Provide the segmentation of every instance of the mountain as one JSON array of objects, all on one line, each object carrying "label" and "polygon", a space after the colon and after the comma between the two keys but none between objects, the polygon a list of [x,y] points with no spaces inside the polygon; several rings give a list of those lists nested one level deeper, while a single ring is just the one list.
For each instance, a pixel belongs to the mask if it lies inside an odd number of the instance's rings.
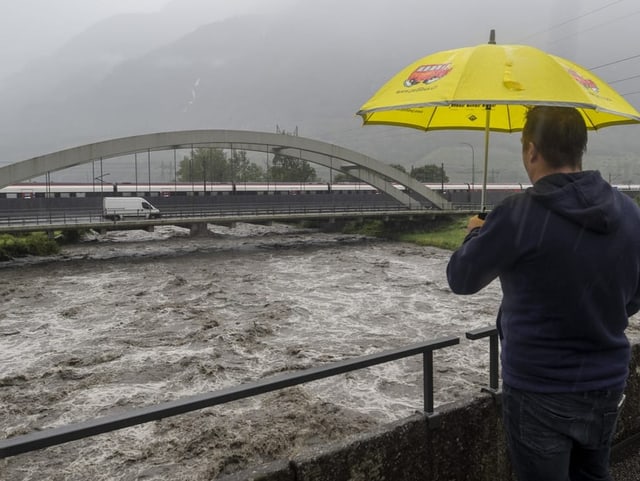
[{"label": "mountain", "polygon": [[[422,16],[406,14],[423,8],[424,1],[404,0],[402,9],[388,10],[389,3],[372,0],[300,2],[282,10],[209,21],[208,1],[189,0],[190,9],[179,8],[185,0],[175,1],[159,14],[120,15],[96,24],[44,61],[29,66],[0,86],[0,162],[17,161],[28,157],[94,141],[158,131],[193,129],[242,129],[274,132],[276,127],[357,150],[393,164],[412,166],[447,163],[447,172],[458,172],[459,180],[470,178],[472,160],[478,173],[483,155],[483,136],[478,133],[440,132],[427,133],[394,127],[363,127],[354,112],[393,74],[408,63],[432,51],[484,42],[489,29],[482,27],[461,32],[456,45],[450,45],[450,26],[440,22],[426,22]],[[519,135],[496,134],[491,136],[491,153],[494,176],[502,172],[503,181],[525,181],[518,156]],[[455,5],[443,5],[441,14],[455,13]],[[475,145],[471,152],[461,141]]]}]

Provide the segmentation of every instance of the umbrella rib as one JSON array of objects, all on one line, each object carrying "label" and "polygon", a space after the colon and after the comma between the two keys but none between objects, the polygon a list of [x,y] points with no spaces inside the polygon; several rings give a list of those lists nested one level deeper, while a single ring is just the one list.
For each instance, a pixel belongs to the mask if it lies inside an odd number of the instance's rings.
[{"label": "umbrella rib", "polygon": [[428,120],[424,126],[424,131],[428,130],[429,125],[430,126],[435,114],[439,107],[434,107],[432,110]]},{"label": "umbrella rib", "polygon": [[[582,116],[585,117],[588,122],[591,129],[596,130],[597,130],[597,127],[593,121],[588,114],[587,115],[585,111],[585,114]],[[584,110],[583,111],[584,113]]]}]

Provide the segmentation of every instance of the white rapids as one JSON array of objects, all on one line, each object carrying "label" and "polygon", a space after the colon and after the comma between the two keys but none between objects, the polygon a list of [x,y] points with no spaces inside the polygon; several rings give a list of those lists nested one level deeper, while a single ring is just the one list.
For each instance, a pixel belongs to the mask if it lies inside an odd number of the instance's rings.
[{"label": "white rapids", "polygon": [[[464,332],[493,325],[501,293],[497,281],[477,295],[461,297],[450,293],[445,274],[449,251],[337,234],[327,234],[280,225],[266,227],[241,224],[232,229],[210,225],[212,237],[191,238],[180,228],[157,228],[155,232],[115,232],[64,249],[62,255],[43,260],[27,259],[0,265],[0,433],[3,438],[203,393],[358,356],[380,352],[446,336],[460,337],[460,344],[434,353],[435,406],[476,395],[488,382],[488,340],[467,341]],[[207,479],[294,454],[306,447],[344,438],[422,410],[422,359],[418,356],[351,373],[10,458],[0,462],[0,480],[64,479],[68,480]]]}]

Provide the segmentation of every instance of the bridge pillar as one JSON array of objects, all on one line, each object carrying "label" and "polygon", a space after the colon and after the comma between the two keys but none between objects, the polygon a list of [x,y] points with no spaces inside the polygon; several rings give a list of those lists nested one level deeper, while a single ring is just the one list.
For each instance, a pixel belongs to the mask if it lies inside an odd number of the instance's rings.
[{"label": "bridge pillar", "polygon": [[205,236],[209,235],[208,227],[208,223],[195,223],[190,225],[190,234],[192,237],[199,236]]}]

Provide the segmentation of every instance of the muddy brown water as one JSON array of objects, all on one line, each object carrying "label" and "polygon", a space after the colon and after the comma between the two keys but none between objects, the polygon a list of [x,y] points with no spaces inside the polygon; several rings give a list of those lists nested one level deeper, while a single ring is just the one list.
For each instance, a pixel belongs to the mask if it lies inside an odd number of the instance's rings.
[{"label": "muddy brown water", "polygon": [[[438,249],[297,229],[280,225],[268,227],[241,224],[232,229],[210,226],[212,236],[194,239],[178,228],[163,228],[153,232],[115,232],[65,249],[61,255],[46,260],[27,259],[0,265],[0,434],[4,438],[208,392],[265,378],[445,336],[459,336],[461,344],[434,353],[436,405],[472,396],[488,383],[488,342],[465,340],[465,331],[492,325],[501,293],[496,282],[475,296],[457,297],[448,289],[444,272],[449,253]],[[313,446],[348,437],[412,414],[422,408],[422,359],[415,357],[22,455],[0,460],[0,480],[207,480],[258,464],[290,456]]]}]

